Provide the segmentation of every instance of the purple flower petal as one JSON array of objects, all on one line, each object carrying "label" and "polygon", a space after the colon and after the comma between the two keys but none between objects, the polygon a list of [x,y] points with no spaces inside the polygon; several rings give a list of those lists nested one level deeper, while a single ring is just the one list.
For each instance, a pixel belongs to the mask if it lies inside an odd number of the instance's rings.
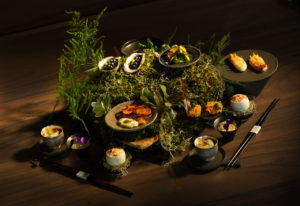
[{"label": "purple flower petal", "polygon": [[80,141],[84,144],[88,143],[87,142],[87,139],[85,137],[81,137]]},{"label": "purple flower petal", "polygon": [[227,119],[226,122],[228,124],[232,124],[233,122],[233,120],[229,119]]},{"label": "purple flower petal", "polygon": [[228,131],[229,127],[229,124],[225,123],[227,124],[223,124],[225,125],[223,126],[226,131]]},{"label": "purple flower petal", "polygon": [[74,140],[77,142],[81,141],[80,140],[80,137],[76,136],[74,136],[73,139]]},{"label": "purple flower petal", "polygon": [[226,131],[228,131],[229,127],[229,125],[233,123],[233,120],[229,119],[227,119],[226,122],[227,123],[223,125],[225,126],[223,126]]}]

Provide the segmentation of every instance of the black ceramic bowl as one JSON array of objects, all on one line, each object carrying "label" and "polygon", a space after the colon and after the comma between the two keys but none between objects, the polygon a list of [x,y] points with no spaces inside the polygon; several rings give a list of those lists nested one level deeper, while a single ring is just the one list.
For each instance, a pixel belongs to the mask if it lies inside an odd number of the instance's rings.
[{"label": "black ceramic bowl", "polygon": [[238,124],[233,120],[232,124],[234,124],[236,128],[234,129],[236,130],[228,131],[223,131],[219,130],[219,124],[224,121],[226,121],[227,117],[217,117],[219,118],[215,119],[214,124],[213,123],[214,127],[214,128],[218,130],[225,140],[226,141],[228,142],[233,140],[238,128]]},{"label": "black ceramic bowl", "polygon": [[[147,45],[147,37],[143,37],[138,39],[133,39],[128,41],[122,45],[121,50],[122,54],[126,56],[128,56],[133,53],[136,52],[138,52],[140,49],[141,48],[139,44],[140,43]],[[149,37],[153,44],[159,48],[159,50],[164,43],[162,40],[154,37]]]},{"label": "black ceramic bowl", "polygon": [[200,50],[195,47],[187,45],[183,45],[185,48],[188,54],[191,59],[189,62],[182,64],[170,64],[168,60],[167,56],[169,52],[170,48],[164,51],[160,56],[159,60],[160,64],[168,68],[176,68],[174,69],[184,68],[188,67],[196,63],[200,58],[201,53]]}]

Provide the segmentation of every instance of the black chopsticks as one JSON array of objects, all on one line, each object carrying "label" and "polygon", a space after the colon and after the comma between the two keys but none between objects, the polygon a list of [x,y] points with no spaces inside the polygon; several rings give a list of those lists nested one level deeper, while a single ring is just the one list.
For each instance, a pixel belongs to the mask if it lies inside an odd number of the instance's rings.
[{"label": "black chopsticks", "polygon": [[260,130],[262,125],[269,114],[276,105],[280,99],[279,98],[275,98],[263,114],[256,123],[251,130],[247,135],[244,140],[238,148],[234,154],[231,159],[225,167],[224,170],[233,166],[242,152],[244,151],[249,144],[252,139],[258,134]]},{"label": "black chopsticks", "polygon": [[56,162],[50,160],[44,157],[38,155],[37,160],[59,169],[80,179],[82,179],[89,182],[106,188],[110,190],[119,194],[124,195],[128,197],[130,197],[134,194],[131,192],[126,190],[112,184],[104,180],[97,178],[94,176],[90,174],[83,171],[81,171],[75,168],[60,164]]}]

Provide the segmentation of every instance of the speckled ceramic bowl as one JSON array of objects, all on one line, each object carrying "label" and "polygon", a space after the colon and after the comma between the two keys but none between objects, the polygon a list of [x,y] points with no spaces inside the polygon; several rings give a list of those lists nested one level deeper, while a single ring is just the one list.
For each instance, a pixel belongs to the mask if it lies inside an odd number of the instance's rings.
[{"label": "speckled ceramic bowl", "polygon": [[[216,138],[209,136],[208,136],[204,135],[206,136],[201,136],[197,137],[194,141],[194,145],[196,149],[196,151],[198,155],[203,161],[207,161],[208,162],[214,160],[215,157],[218,151],[218,140]],[[201,148],[198,146],[198,142],[206,139],[210,139],[214,142],[214,146],[210,148]]]},{"label": "speckled ceramic bowl", "polygon": [[[64,143],[64,132],[62,127],[58,125],[51,125],[44,127],[41,131],[42,140],[44,145],[51,149],[56,149],[56,148]],[[48,137],[44,135],[45,130],[49,129],[50,128],[57,129],[59,130],[59,134],[56,136],[52,137]]]}]

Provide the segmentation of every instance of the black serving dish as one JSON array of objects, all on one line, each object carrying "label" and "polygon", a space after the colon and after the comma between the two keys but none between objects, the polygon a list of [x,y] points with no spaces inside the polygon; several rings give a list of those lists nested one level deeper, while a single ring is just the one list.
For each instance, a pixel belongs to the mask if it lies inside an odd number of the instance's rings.
[{"label": "black serving dish", "polygon": [[159,60],[160,64],[168,68],[176,68],[174,69],[184,68],[188,67],[196,63],[200,58],[201,53],[200,50],[195,47],[187,45],[183,45],[185,48],[188,54],[191,59],[188,63],[182,64],[170,64],[168,60],[167,56],[169,52],[170,48],[164,51],[160,56]]},{"label": "black serving dish", "polygon": [[[253,49],[249,49],[245,50],[240,50],[231,53],[236,53],[240,56],[246,61],[247,65],[247,70],[243,72],[238,71],[231,63],[229,60],[229,54],[223,57],[224,65],[217,66],[222,75],[227,79],[233,81],[237,81],[241,83],[241,86],[239,86],[239,93],[243,93],[254,96],[258,96],[271,76],[275,73],[278,67],[278,61],[276,57],[272,54],[268,52],[262,50]],[[249,57],[252,53],[256,53],[262,57],[268,66],[268,70],[264,72],[260,72],[253,69],[249,64]]]},{"label": "black serving dish", "polygon": [[212,171],[216,169],[225,163],[226,159],[226,155],[225,151],[221,148],[220,147],[214,159],[208,162],[207,161],[203,161],[198,155],[196,149],[197,148],[193,148],[188,154],[186,159],[187,161],[188,166],[194,171],[198,173],[206,173]]},{"label": "black serving dish", "polygon": [[[139,44],[140,43],[147,45],[147,37],[143,37],[138,39],[133,39],[128,41],[122,45],[121,50],[122,54],[126,56],[128,56],[133,53],[135,52],[139,52],[141,48]],[[149,37],[152,43],[160,49],[161,47],[164,43],[162,40],[154,37]]]},{"label": "black serving dish", "polygon": [[67,142],[64,142],[55,149],[53,149],[49,148],[46,144],[45,145],[42,138],[36,145],[35,145],[38,152],[43,155],[50,157],[52,157],[60,155],[68,150],[69,148],[66,143]]}]

